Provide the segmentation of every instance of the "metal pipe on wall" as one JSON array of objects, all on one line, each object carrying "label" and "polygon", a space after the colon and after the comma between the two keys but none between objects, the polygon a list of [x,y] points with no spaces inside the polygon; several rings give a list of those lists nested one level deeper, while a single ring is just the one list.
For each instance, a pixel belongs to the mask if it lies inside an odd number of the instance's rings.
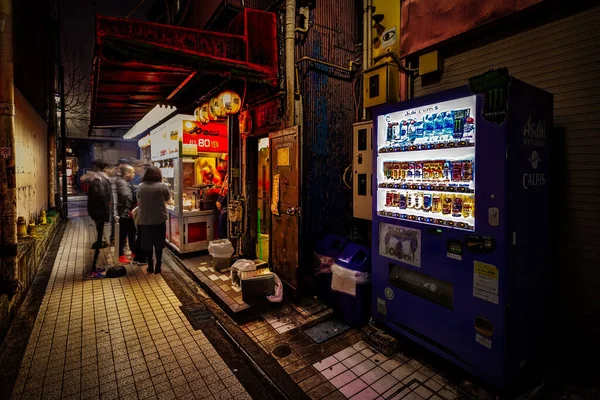
[{"label": "metal pipe on wall", "polygon": [[15,148],[15,104],[13,50],[13,17],[12,0],[0,0],[0,153],[0,288],[0,292],[9,294],[10,298],[19,287],[16,268],[17,242],[16,206],[17,200],[15,160],[16,155]]},{"label": "metal pipe on wall", "polygon": [[295,102],[294,98],[295,94],[294,88],[295,72],[295,39],[296,17],[296,0],[286,0],[285,23],[285,73],[286,95],[286,127],[290,127],[295,125]]},{"label": "metal pipe on wall", "polygon": [[367,0],[367,39],[368,37],[367,46],[367,63],[366,68],[370,68],[373,64],[372,41],[372,25],[373,9],[373,5],[372,0]]}]

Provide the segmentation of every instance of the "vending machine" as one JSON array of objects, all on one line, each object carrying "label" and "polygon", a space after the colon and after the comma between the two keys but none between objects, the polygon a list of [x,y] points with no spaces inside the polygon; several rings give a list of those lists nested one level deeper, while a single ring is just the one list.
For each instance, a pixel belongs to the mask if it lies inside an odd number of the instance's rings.
[{"label": "vending machine", "polygon": [[374,110],[373,183],[376,193],[373,200],[373,318],[395,331],[411,339],[478,377],[498,387],[506,387],[536,360],[544,330],[543,308],[548,276],[548,205],[549,163],[548,136],[552,127],[553,95],[505,75],[506,85],[497,86],[492,75],[469,86],[378,108]]}]

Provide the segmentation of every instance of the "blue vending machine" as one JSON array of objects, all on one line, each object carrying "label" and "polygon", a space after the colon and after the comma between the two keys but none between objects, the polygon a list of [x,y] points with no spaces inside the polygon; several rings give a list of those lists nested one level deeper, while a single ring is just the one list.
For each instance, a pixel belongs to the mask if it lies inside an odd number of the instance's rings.
[{"label": "blue vending machine", "polygon": [[[544,330],[543,310],[548,278],[548,207],[549,161],[548,138],[552,128],[553,99],[551,94],[509,77],[506,72],[504,88],[495,87],[493,76],[478,78],[469,86],[377,108],[374,117],[374,180],[372,276],[373,280],[373,315],[375,319],[500,389],[507,386],[537,359]],[[474,93],[473,87],[480,87],[481,91]]]}]

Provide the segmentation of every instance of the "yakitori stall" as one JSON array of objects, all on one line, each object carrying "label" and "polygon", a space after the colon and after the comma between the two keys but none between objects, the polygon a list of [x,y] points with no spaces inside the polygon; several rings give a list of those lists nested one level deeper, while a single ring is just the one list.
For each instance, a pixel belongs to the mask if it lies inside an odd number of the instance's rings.
[{"label": "yakitori stall", "polygon": [[194,116],[179,114],[152,130],[149,137],[151,162],[162,171],[163,181],[168,185],[171,195],[168,206],[167,242],[180,253],[184,253],[207,249],[209,243],[215,236],[217,220],[215,204],[220,192],[226,173],[226,164],[228,148],[227,124],[223,122],[200,123]]}]

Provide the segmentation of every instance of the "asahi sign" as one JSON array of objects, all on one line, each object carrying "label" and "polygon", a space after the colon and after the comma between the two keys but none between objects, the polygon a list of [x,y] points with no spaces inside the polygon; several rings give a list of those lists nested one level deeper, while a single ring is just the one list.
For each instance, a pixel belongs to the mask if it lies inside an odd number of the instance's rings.
[{"label": "asahi sign", "polygon": [[541,170],[540,165],[544,161],[540,155],[540,153],[544,154],[543,150],[545,149],[546,141],[546,125],[545,121],[540,120],[536,122],[532,121],[532,117],[530,116],[525,124],[523,131],[523,145],[533,149],[528,157],[526,165],[530,165],[531,169],[523,174],[522,179],[523,188],[527,190],[533,187],[540,186],[544,186],[546,183],[546,178],[545,173]]}]

